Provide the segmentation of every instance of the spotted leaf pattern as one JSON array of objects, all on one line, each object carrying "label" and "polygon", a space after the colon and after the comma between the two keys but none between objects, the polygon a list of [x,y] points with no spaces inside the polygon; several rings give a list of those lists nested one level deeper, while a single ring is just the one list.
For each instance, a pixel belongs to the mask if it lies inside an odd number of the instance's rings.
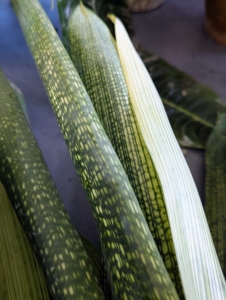
[{"label": "spotted leaf pattern", "polygon": [[91,11],[83,6],[79,6],[72,12],[69,22],[68,35],[69,54],[84,84],[91,99],[95,109],[114,148],[126,172],[144,214],[147,222],[166,267],[181,299],[183,298],[183,292],[173,244],[171,232],[164,201],[161,185],[150,155],[145,144],[133,111],[119,59],[115,48],[112,42],[112,37],[106,25]]},{"label": "spotted leaf pattern", "polygon": [[75,299],[75,296],[81,299],[103,299],[102,293],[92,269],[81,240],[73,225],[59,196],[35,139],[31,131],[16,95],[10,86],[3,73],[0,70],[0,177],[12,202],[14,208],[26,233],[31,245],[39,260],[42,268],[46,276],[48,284],[54,299]]},{"label": "spotted leaf pattern", "polygon": [[134,193],[122,166],[104,131],[82,82],[66,51],[40,5],[37,1],[19,0],[13,0],[15,10],[48,94],[51,103],[72,158],[87,194],[100,235],[102,249],[106,263],[114,296],[118,299],[178,299],[177,294],[163,263]]}]

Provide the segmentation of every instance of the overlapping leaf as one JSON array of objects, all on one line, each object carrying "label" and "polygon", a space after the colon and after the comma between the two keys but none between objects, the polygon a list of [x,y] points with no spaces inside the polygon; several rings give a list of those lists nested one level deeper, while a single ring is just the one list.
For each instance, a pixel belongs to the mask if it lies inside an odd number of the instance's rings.
[{"label": "overlapping leaf", "polygon": [[186,74],[180,71],[152,53],[142,50],[139,46],[138,51],[149,72],[158,91],[163,100],[164,105],[173,130],[181,146],[196,148],[204,148],[208,138],[216,123],[219,113],[226,111],[225,105],[218,95],[206,86],[202,85]]},{"label": "overlapping leaf", "polygon": [[7,195],[1,181],[0,184],[0,267],[0,299],[9,300],[23,300],[27,299],[38,300],[48,300],[50,297],[44,278],[39,265],[36,259],[33,255],[32,251],[26,236]]},{"label": "overlapping leaf", "polygon": [[[225,198],[224,188],[224,173],[221,171],[223,163],[223,156],[218,156],[218,168],[215,167],[214,160],[209,158],[214,156],[213,144],[211,147],[211,141],[213,141],[213,137],[208,140],[217,122],[219,114],[225,111],[225,105],[218,95],[206,86],[200,84],[195,80],[186,74],[173,67],[165,61],[154,54],[143,50],[139,45],[137,49],[151,76],[159,92],[161,97],[173,130],[176,137],[181,146],[193,148],[207,149],[206,160],[206,169],[207,173],[206,188],[206,195],[208,206],[207,211],[211,211],[213,207],[217,208],[217,203]],[[90,2],[91,6],[105,20],[107,13],[112,12],[107,4],[111,2],[111,7],[118,4],[111,1],[99,0]],[[223,240],[223,236],[219,230],[212,229],[212,225],[216,227],[215,221],[208,221],[212,232],[216,232],[213,236],[216,247],[221,244],[221,253],[217,250],[221,261],[224,251],[222,250]],[[122,19],[127,28],[131,28],[131,23],[128,11],[124,14],[118,6],[118,11],[117,15]],[[221,193],[216,191],[221,184]],[[207,217],[211,220],[216,219],[216,214],[215,217]],[[213,136],[217,134],[214,129]],[[218,143],[222,144],[219,139]],[[218,218],[218,221],[223,218]],[[223,268],[223,263],[221,262]]]},{"label": "overlapping leaf", "polygon": [[21,91],[14,83],[10,82],[10,84],[16,94],[18,99],[20,103],[24,113],[29,123],[29,119],[26,105],[25,100]]},{"label": "overlapping leaf", "polygon": [[[163,102],[173,130],[181,146],[193,148],[204,148],[207,140],[216,122],[219,113],[226,111],[225,105],[218,95],[209,88],[199,83],[191,77],[172,66],[164,60],[158,57],[154,54],[144,50],[140,45],[136,45],[138,52],[146,66],[150,75],[152,78],[160,95],[163,99]],[[133,29],[128,7],[125,0],[120,0],[116,1],[110,0],[102,0],[90,1],[86,0],[82,2],[92,8],[106,23],[112,32],[115,32],[106,14],[112,13],[120,18],[124,24],[130,36],[133,36]],[[70,14],[79,1],[77,0],[65,0],[58,1],[58,5],[62,28],[65,37],[67,30],[67,22]],[[66,46],[68,40],[64,39]]]},{"label": "overlapping leaf", "polygon": [[79,233],[87,254],[90,259],[93,269],[96,275],[99,280],[100,285],[104,293],[105,297],[106,300],[113,300],[112,295],[111,288],[109,282],[105,264],[101,249],[97,249],[90,241],[81,234]]},{"label": "overlapping leaf", "polygon": [[141,56],[161,96],[170,122],[177,139],[181,146],[196,148],[204,148],[205,152],[205,169],[206,171],[204,207],[213,240],[224,275],[226,278],[226,262],[225,223],[226,187],[226,167],[225,156],[226,150],[225,131],[226,125],[224,116],[226,111],[225,103],[221,100],[217,94],[207,87],[196,82],[193,78],[171,66],[163,60],[148,52],[140,51]]},{"label": "overlapping leaf", "polygon": [[148,149],[150,153],[161,181],[172,232],[179,267],[184,289],[186,299],[225,299],[226,295],[226,287],[225,282],[214,247],[201,203],[198,193],[191,175],[170,127],[161,100],[155,87],[146,69],[134,48],[120,20],[112,18],[115,22],[117,47],[124,74],[135,113],[142,133]]},{"label": "overlapping leaf", "polygon": [[[135,298],[139,299],[144,298],[151,299],[166,296],[171,299],[177,299],[176,292],[162,261],[130,184],[126,175],[101,125],[79,76],[49,21],[37,1],[23,0],[13,0],[15,10],[40,73],[70,152],[71,156],[87,194],[100,235],[103,252],[114,293],[118,299]],[[81,288],[81,285],[74,284],[75,288]]]},{"label": "overlapping leaf", "polygon": [[207,218],[213,239],[217,252],[224,275],[226,278],[226,242],[225,238],[226,234],[226,188],[226,123],[226,114],[220,114],[218,122],[210,136],[206,145],[205,161],[206,163],[206,181],[205,185],[206,192],[206,196],[204,205]]},{"label": "overlapping leaf", "polygon": [[153,236],[164,263],[181,299],[182,299],[183,292],[170,229],[161,186],[152,160],[142,137],[131,103],[117,52],[112,42],[112,37],[106,25],[94,13],[82,6],[75,9],[69,20],[68,39],[69,37],[69,53],[74,64],[84,84],[102,124],[123,166],[132,186],[151,232]]},{"label": "overlapping leaf", "polygon": [[[122,20],[126,27],[128,32],[132,35],[134,34],[129,10],[127,6],[127,0],[83,0],[82,3],[94,11],[108,26],[112,33],[114,33],[114,27],[108,18],[108,14],[111,13],[117,16]],[[82,1],[78,0],[58,0],[58,8],[60,19],[63,35],[63,41],[67,49],[68,46],[67,31],[68,20],[74,8]]]}]

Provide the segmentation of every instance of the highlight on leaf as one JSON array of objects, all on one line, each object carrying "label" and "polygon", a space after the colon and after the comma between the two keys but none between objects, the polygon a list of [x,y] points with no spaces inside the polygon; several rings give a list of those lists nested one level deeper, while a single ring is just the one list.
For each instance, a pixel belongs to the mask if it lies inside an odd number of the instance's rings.
[{"label": "highlight on leaf", "polygon": [[217,256],[203,209],[197,190],[187,165],[172,130],[165,112],[161,99],[142,61],[133,46],[123,25],[119,19],[111,17],[115,24],[116,40],[120,59],[127,85],[141,131],[153,160],[161,182],[173,237],[181,277],[186,299],[224,299],[226,296],[226,289],[224,277]]}]

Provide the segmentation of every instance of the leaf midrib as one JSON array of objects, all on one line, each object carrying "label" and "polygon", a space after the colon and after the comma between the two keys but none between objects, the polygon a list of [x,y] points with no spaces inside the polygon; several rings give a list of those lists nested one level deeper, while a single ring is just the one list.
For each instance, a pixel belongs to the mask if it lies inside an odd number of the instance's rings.
[{"label": "leaf midrib", "polygon": [[204,125],[213,129],[214,127],[214,125],[207,121],[194,114],[189,111],[185,109],[180,106],[177,105],[166,99],[164,99],[162,98],[163,103],[173,108],[174,108],[178,111],[186,115],[192,119],[199,122],[200,123]]}]

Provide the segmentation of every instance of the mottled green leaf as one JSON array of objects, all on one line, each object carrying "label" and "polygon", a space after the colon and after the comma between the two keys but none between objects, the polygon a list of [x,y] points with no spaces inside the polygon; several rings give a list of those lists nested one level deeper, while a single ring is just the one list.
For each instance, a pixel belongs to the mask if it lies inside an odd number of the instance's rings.
[{"label": "mottled green leaf", "polygon": [[13,88],[15,92],[20,103],[24,113],[29,123],[29,119],[27,109],[25,100],[21,91],[14,83],[10,82],[11,87]]},{"label": "mottled green leaf", "polygon": [[99,279],[100,285],[104,293],[106,300],[111,300],[112,298],[112,294],[108,276],[107,273],[106,266],[104,260],[104,258],[102,254],[101,249],[97,249],[92,243],[81,234],[79,233],[88,256],[89,256],[95,273],[96,275]]},{"label": "mottled green leaf", "polygon": [[83,8],[84,12],[79,7],[75,9],[70,18],[68,27],[69,49],[69,53],[74,64],[84,84],[101,122],[121,162],[133,188],[150,230],[155,240],[157,246],[167,270],[177,290],[180,299],[182,299],[183,292],[169,223],[160,182],[152,160],[141,134],[132,106],[125,81],[117,51],[112,43],[112,37],[107,27],[98,16],[88,9]]},{"label": "mottled green leaf", "polygon": [[91,262],[92,264],[92,266],[97,276],[97,278],[100,278],[101,269],[102,259],[103,256],[102,255],[100,249],[98,249],[85,237],[80,233],[79,234],[86,251],[88,256],[92,258]]},{"label": "mottled green leaf", "polygon": [[177,295],[175,290],[163,263],[131,186],[122,166],[97,116],[90,99],[80,78],[63,46],[50,22],[41,7],[38,1],[32,0],[13,0],[15,10],[43,81],[52,106],[69,149],[71,156],[86,192],[100,235],[102,248],[114,295],[119,299],[145,299],[162,298],[177,299]]},{"label": "mottled green leaf", "polygon": [[45,275],[47,283],[52,295],[57,299],[74,299],[75,295],[83,299],[87,298],[98,299],[102,299],[102,293],[87,256],[81,240],[72,223],[53,182],[42,155],[25,117],[20,104],[14,91],[0,69],[0,177],[9,196],[15,210],[37,257]]}]

